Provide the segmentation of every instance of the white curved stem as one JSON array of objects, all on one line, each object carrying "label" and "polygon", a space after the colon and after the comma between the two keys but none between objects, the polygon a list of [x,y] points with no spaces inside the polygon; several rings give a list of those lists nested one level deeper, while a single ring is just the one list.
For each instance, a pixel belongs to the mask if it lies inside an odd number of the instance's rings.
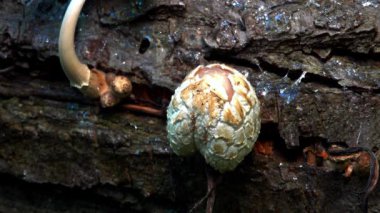
[{"label": "white curved stem", "polygon": [[59,55],[61,64],[66,75],[70,81],[71,85],[78,88],[82,88],[84,86],[88,86],[89,84],[91,72],[88,67],[88,66],[80,62],[77,56],[75,51],[74,40],[75,30],[80,13],[83,6],[86,0],[71,0],[67,9],[61,26],[59,38]]}]

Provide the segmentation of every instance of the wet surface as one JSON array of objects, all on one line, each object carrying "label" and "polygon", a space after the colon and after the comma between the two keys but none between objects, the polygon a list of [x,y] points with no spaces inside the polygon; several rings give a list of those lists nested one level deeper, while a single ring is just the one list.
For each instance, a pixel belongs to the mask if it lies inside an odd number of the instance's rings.
[{"label": "wet surface", "polygon": [[[379,148],[380,108],[380,70],[379,55],[380,3],[374,0],[348,1],[274,1],[237,0],[191,1],[184,0],[134,1],[127,2],[112,0],[85,4],[76,33],[76,47],[80,59],[90,65],[106,71],[125,74],[146,93],[154,94],[154,106],[164,110],[168,91],[173,91],[188,72],[198,65],[213,62],[225,63],[240,70],[256,88],[261,104],[263,125],[278,136],[272,140],[277,144],[269,154],[257,153],[250,155],[236,171],[227,174],[217,192],[215,211],[220,212],[279,212],[334,212],[355,211],[359,201],[353,192],[358,191],[365,185],[366,174],[356,174],[350,179],[342,177],[343,170],[327,171],[323,166],[311,167],[305,165],[301,149],[316,139],[325,143],[341,143],[351,146],[363,146],[375,150]],[[25,191],[31,191],[40,184],[51,184],[105,197],[104,212],[110,212],[108,198],[122,207],[129,206],[135,211],[151,211],[156,208],[174,212],[186,211],[205,194],[206,186],[203,161],[199,157],[179,158],[173,155],[166,140],[165,118],[153,117],[142,114],[126,112],[119,108],[105,110],[99,108],[96,102],[86,99],[69,85],[59,65],[57,45],[60,22],[69,1],[35,0],[31,1],[0,1],[0,161],[0,172],[17,178],[0,184],[0,190],[9,190],[6,183],[12,182],[17,197],[25,181],[31,184]],[[378,188],[370,197],[370,211],[378,211]],[[9,199],[3,195],[0,199],[0,209],[9,210]],[[42,194],[41,200],[26,204],[20,198],[20,205],[35,206],[44,199]],[[56,212],[55,207],[40,203],[47,212]],[[65,198],[50,201],[68,203],[73,201]],[[83,200],[78,205],[84,208],[91,200]],[[64,194],[70,197],[74,192],[64,190]],[[166,90],[161,93],[153,90]]]}]

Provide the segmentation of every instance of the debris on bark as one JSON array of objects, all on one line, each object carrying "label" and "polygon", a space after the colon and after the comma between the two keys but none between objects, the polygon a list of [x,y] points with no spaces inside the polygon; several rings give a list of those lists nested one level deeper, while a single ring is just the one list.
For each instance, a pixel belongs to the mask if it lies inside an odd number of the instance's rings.
[{"label": "debris on bark", "polygon": [[[119,105],[111,109],[103,109],[95,102],[87,99],[70,86],[59,64],[58,55],[59,26],[69,1],[35,0],[31,1],[0,1],[0,178],[0,212],[14,211],[49,212],[65,211],[76,212],[163,211],[186,212],[207,193],[207,181],[204,172],[205,163],[199,155],[181,159],[174,155],[167,142],[165,116],[161,116],[173,92],[189,71],[200,64],[223,63],[235,68],[244,74],[255,88],[261,103],[262,128],[257,148],[232,172],[225,174],[222,181],[216,188],[214,212],[346,212],[359,210],[360,200],[355,194],[365,188],[368,172],[354,173],[347,179],[341,170],[329,170],[318,161],[316,166],[308,166],[302,149],[315,143],[336,144],[365,147],[379,154],[380,128],[380,23],[379,2],[370,0],[348,1],[283,1],[219,0],[95,1],[86,3],[77,27],[76,46],[79,59],[91,67],[126,76],[133,82],[134,94]],[[369,212],[380,211],[379,188],[369,195]],[[142,105],[155,112],[156,117],[127,109],[123,105]]]}]

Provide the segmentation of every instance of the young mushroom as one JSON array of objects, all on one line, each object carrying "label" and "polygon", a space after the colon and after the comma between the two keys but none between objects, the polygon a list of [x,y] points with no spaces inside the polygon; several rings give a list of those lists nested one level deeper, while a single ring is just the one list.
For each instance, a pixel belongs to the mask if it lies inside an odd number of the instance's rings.
[{"label": "young mushroom", "polygon": [[367,184],[363,191],[358,194],[363,196],[362,197],[360,206],[363,212],[368,212],[368,198],[370,194],[375,188],[377,184],[379,177],[379,163],[377,158],[375,154],[370,149],[363,147],[353,147],[345,148],[335,147],[331,147],[331,149],[327,150],[329,160],[337,164],[342,163],[345,167],[345,171],[344,176],[349,177],[354,170],[360,170],[364,168],[369,168],[369,175],[368,179]]},{"label": "young mushroom", "polygon": [[375,188],[377,184],[379,177],[379,163],[377,158],[375,154],[369,149],[365,147],[350,147],[346,148],[333,144],[327,150],[320,143],[304,148],[305,157],[307,158],[307,163],[311,166],[316,166],[316,161],[317,157],[323,160],[323,166],[329,170],[344,170],[344,177],[350,177],[354,171],[361,172],[369,168],[369,175],[366,187],[362,191],[356,194],[361,195],[361,201],[360,206],[363,212],[368,212],[368,198],[370,194]]},{"label": "young mushroom", "polygon": [[225,65],[217,64],[212,64],[207,66],[199,66],[188,74],[182,83],[175,91],[167,110],[167,127],[169,143],[174,152],[179,155],[189,155],[197,151],[201,152],[207,163],[220,172],[232,171],[244,158],[251,151],[260,131],[260,104],[256,96],[254,89],[247,80],[241,73],[234,69]]},{"label": "young mushroom", "polygon": [[87,65],[81,63],[76,54],[74,44],[74,38],[76,25],[82,8],[86,0],[71,0],[67,9],[61,26],[58,45],[60,61],[63,69],[72,86],[77,88],[85,95],[92,98],[100,98],[101,105],[104,107],[112,106],[119,102],[121,98],[129,95],[132,89],[131,83],[127,77],[123,76],[115,76],[114,74],[108,73],[95,69],[89,69]]}]

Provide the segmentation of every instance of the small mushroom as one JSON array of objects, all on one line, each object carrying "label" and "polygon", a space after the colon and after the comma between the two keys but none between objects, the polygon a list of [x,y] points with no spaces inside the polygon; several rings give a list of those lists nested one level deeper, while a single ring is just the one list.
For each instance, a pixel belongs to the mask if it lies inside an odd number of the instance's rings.
[{"label": "small mushroom", "polygon": [[251,151],[260,131],[260,103],[256,96],[255,91],[248,81],[241,73],[234,69],[225,65],[217,64],[212,64],[207,66],[199,66],[188,74],[182,83],[175,91],[167,110],[167,127],[169,143],[174,152],[179,155],[184,156],[192,154],[198,151],[203,155],[207,163],[220,172],[232,171],[244,158]]},{"label": "small mushroom", "polygon": [[71,0],[64,17],[61,27],[58,46],[59,46],[59,57],[63,69],[72,86],[78,88],[84,95],[94,98],[100,98],[101,104],[104,107],[112,106],[119,102],[121,98],[127,96],[131,93],[132,87],[131,83],[127,77],[123,76],[116,76],[113,74],[94,69],[89,69],[87,65],[81,63],[76,54],[74,44],[74,40],[75,30],[80,13],[85,1],[86,0]]}]

